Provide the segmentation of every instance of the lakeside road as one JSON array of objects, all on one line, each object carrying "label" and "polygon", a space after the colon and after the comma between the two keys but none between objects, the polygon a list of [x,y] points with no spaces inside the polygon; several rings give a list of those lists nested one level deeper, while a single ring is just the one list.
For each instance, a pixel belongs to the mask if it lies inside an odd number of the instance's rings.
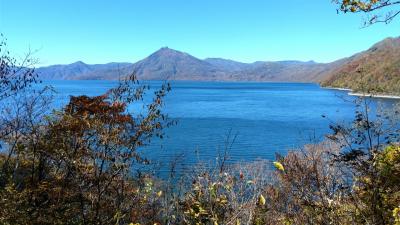
[{"label": "lakeside road", "polygon": [[378,98],[395,99],[399,99],[400,101],[400,96],[396,95],[377,94],[362,93],[354,92],[352,91],[354,90],[347,88],[343,88],[327,87],[323,87],[321,88],[328,89],[343,91],[347,91],[349,96],[367,97]]}]

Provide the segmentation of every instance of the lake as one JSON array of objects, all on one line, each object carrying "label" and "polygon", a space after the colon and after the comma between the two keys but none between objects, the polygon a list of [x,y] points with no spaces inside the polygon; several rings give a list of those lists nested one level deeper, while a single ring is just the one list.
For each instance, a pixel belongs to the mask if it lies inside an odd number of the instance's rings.
[{"label": "lake", "polygon": [[[200,160],[213,163],[220,152],[224,150],[228,139],[232,142],[229,151],[229,161],[233,162],[263,159],[274,160],[276,152],[284,154],[290,149],[301,147],[305,144],[323,139],[324,135],[330,132],[329,127],[330,122],[342,122],[351,121],[354,117],[355,105],[351,102],[356,98],[347,95],[345,91],[322,89],[317,84],[301,83],[259,83],[237,82],[233,83],[223,82],[192,82],[175,81],[171,83],[172,89],[166,99],[164,110],[170,117],[177,120],[177,125],[166,129],[166,139],[153,141],[151,145],[140,150],[145,155],[154,161],[164,163],[161,167],[165,169],[167,164],[178,156],[182,157],[182,166],[189,168]],[[52,85],[57,92],[55,106],[59,107],[68,102],[70,95],[99,95],[118,84],[114,81],[45,81],[43,85]],[[396,100],[373,99],[374,104],[380,101],[391,105]],[[160,86],[161,82],[148,82],[152,87],[156,88]]]}]

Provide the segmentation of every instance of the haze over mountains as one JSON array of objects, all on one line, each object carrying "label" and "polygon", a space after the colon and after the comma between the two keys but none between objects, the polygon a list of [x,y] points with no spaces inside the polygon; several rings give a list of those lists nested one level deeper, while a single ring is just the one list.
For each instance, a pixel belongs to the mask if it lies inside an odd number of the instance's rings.
[{"label": "haze over mountains", "polygon": [[[374,79],[378,76],[381,81],[394,77],[400,77],[399,73],[400,63],[400,37],[396,38],[388,38],[376,44],[366,51],[354,55],[348,58],[341,59],[331,63],[317,63],[313,61],[306,62],[296,61],[285,61],[244,63],[226,59],[216,58],[199,59],[187,53],[182,52],[165,47],[157,51],[146,58],[135,63],[114,63],[89,65],[79,61],[68,65],[55,65],[47,67],[42,67],[37,69],[40,78],[54,80],[115,80],[130,73],[135,72],[139,79],[148,80],[186,80],[209,81],[263,81],[286,82],[321,82],[331,86],[351,86],[347,84],[352,82],[350,78],[358,69],[363,68],[367,70],[373,70]],[[345,83],[343,82],[334,82],[338,80],[346,79],[350,82]],[[386,77],[384,80],[380,76]]]}]

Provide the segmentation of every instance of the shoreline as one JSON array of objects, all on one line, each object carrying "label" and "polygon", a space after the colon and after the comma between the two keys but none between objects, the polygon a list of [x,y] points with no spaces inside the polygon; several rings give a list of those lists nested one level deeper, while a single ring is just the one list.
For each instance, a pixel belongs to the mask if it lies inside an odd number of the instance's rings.
[{"label": "shoreline", "polygon": [[324,89],[336,90],[343,91],[348,91],[352,92],[354,90],[347,88],[340,88],[330,87],[326,87],[320,86]]},{"label": "shoreline", "polygon": [[348,93],[348,95],[353,96],[365,97],[382,98],[392,99],[396,99],[400,100],[400,96],[392,95],[378,94],[374,94],[358,93],[357,93],[352,92]]},{"label": "shoreline", "polygon": [[400,100],[400,96],[399,95],[381,94],[371,94],[365,93],[353,92],[353,90],[348,88],[343,88],[327,87],[323,87],[321,88],[327,89],[343,91],[347,91],[349,96],[365,97],[380,98],[392,99],[396,99]]}]

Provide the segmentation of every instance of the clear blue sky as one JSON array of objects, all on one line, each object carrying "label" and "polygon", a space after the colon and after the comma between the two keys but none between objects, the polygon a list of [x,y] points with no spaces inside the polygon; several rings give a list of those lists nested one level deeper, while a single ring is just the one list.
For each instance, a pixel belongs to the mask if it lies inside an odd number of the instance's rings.
[{"label": "clear blue sky", "polygon": [[163,46],[187,52],[199,58],[219,57],[248,62],[260,60],[314,60],[320,62],[328,62],[354,54],[389,36],[400,36],[400,17],[390,25],[379,24],[368,28],[360,29],[362,22],[362,15],[336,15],[336,6],[329,0],[293,0],[279,1],[257,0],[156,0],[92,0],[68,0],[64,1],[50,0],[0,0],[0,30],[8,39],[9,50],[21,55],[29,49],[40,49],[36,54],[42,65],[71,63],[80,60],[89,63],[104,63],[113,61],[124,62],[134,62],[145,57]]}]

